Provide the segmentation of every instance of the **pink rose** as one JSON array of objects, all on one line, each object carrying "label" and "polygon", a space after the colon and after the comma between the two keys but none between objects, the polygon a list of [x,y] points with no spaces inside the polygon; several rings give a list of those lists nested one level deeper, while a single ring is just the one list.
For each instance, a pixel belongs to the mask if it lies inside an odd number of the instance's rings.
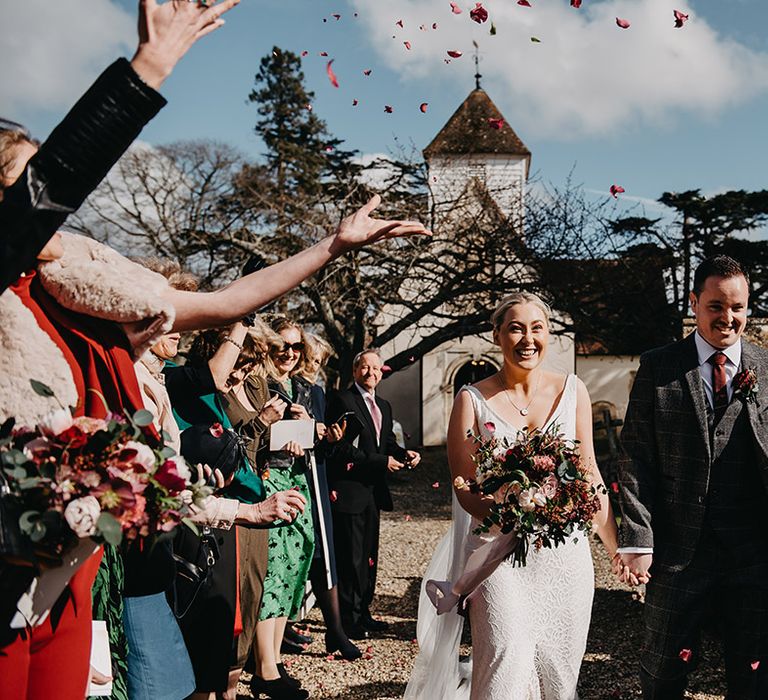
[{"label": "pink rose", "polygon": [[[132,440],[128,440],[124,446],[124,450],[130,450],[136,453],[135,456],[129,457],[125,460],[140,465],[146,471],[150,473],[154,472],[157,459],[153,450],[148,445]],[[121,458],[126,459],[124,458],[121,453]]]},{"label": "pink rose", "polygon": [[541,487],[541,491],[548,500],[554,498],[557,493],[558,487],[558,480],[552,473],[542,481]]},{"label": "pink rose", "polygon": [[551,457],[547,456],[538,455],[533,457],[533,461],[534,467],[537,471],[546,472],[550,472],[554,470],[555,466],[555,462]]},{"label": "pink rose", "polygon": [[86,496],[71,501],[66,507],[64,511],[64,517],[69,526],[78,537],[83,538],[93,535],[96,531],[97,523],[99,517],[101,513],[101,508],[98,500],[93,496]]}]

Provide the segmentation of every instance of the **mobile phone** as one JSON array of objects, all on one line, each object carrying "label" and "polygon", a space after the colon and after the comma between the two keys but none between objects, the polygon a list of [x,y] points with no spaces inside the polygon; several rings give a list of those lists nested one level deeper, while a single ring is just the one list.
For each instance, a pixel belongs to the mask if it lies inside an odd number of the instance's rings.
[{"label": "mobile phone", "polygon": [[287,403],[289,407],[294,403],[292,399],[286,394],[276,389],[271,389],[272,398],[276,397]]}]

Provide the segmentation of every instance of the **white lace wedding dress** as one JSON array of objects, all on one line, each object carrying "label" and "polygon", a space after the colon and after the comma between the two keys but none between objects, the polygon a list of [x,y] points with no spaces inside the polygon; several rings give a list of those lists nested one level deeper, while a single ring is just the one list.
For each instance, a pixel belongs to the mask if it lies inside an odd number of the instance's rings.
[{"label": "white lace wedding dress", "polygon": [[[418,636],[421,650],[404,697],[410,700],[462,700],[469,697],[473,700],[577,700],[576,688],[589,628],[594,587],[594,574],[588,538],[579,532],[568,542],[554,549],[529,550],[525,568],[503,561],[473,596],[469,609],[473,645],[472,654],[471,685],[463,676],[458,660],[458,643],[461,633],[461,618],[453,612],[437,617],[422,591],[419,609]],[[491,533],[478,536],[471,533],[479,523],[458,511],[454,497],[454,522],[451,530],[436,551],[425,578],[458,578],[468,555],[495,535]],[[576,377],[570,374],[559,403],[545,427],[555,423],[567,438],[575,439],[576,399]],[[491,410],[478,390],[473,387],[465,387],[472,397],[479,429],[483,437],[491,437],[484,425],[488,422],[494,423],[496,438],[516,439],[518,429],[504,421]],[[463,542],[464,552],[457,550]]]}]

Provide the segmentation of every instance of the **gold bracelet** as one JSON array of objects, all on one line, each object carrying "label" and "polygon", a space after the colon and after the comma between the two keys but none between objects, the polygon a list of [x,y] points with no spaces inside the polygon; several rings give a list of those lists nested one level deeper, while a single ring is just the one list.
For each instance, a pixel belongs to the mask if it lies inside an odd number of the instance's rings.
[{"label": "gold bracelet", "polygon": [[223,340],[225,342],[229,342],[236,346],[241,352],[243,349],[243,345],[235,340],[229,336],[225,336]]}]

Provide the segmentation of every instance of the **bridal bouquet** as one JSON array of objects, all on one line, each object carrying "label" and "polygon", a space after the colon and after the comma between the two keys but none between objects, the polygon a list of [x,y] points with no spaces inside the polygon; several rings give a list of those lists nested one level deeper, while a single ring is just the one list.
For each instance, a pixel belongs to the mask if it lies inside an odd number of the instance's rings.
[{"label": "bridal bouquet", "polygon": [[[598,495],[581,463],[577,443],[565,439],[555,425],[543,430],[522,430],[515,441],[482,438],[467,431],[478,447],[473,459],[476,465],[476,476],[472,481],[457,477],[454,487],[493,496],[494,501],[490,513],[476,530],[476,535],[498,526],[501,533],[516,535],[514,547],[509,556],[514,564],[524,566],[530,546],[551,548],[562,544],[576,531],[590,532],[592,520],[600,507]],[[486,427],[491,433],[496,427],[489,422]]]},{"label": "bridal bouquet", "polygon": [[209,490],[201,485],[190,483],[190,471],[186,463],[169,448],[150,445],[142,429],[152,422],[152,414],[142,409],[131,416],[110,415],[105,419],[86,417],[73,418],[69,410],[63,408],[50,414],[35,427],[16,426],[12,417],[0,426],[0,490],[2,494],[4,519],[16,514],[26,559],[48,558],[53,563],[80,538],[90,537],[116,545],[124,538],[130,540],[172,530],[185,519],[191,502],[199,503]]}]

